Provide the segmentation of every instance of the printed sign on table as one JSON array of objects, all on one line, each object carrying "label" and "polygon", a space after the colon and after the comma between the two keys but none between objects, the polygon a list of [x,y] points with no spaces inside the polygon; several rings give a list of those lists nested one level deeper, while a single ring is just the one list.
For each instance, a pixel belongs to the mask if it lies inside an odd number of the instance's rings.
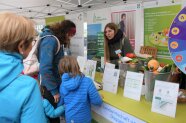
[{"label": "printed sign on table", "polygon": [[82,56],[78,56],[77,59],[81,72],[84,72],[85,64],[87,60],[86,58]]},{"label": "printed sign on table", "polygon": [[117,69],[107,68],[104,70],[103,81],[103,90],[108,91],[112,93],[116,93],[115,94],[117,93],[118,83],[120,70]]},{"label": "printed sign on table", "polygon": [[174,117],[175,117],[176,111],[177,101],[179,86],[179,84],[175,83],[171,83],[163,81],[156,80],[155,83],[154,96],[153,94],[152,109],[151,107],[152,112],[156,112],[167,116]]},{"label": "printed sign on table", "polygon": [[87,76],[91,78],[93,81],[95,77],[96,66],[97,64],[97,61],[91,60],[87,60],[85,67],[85,73],[84,71],[85,76]]},{"label": "printed sign on table", "polygon": [[140,101],[141,94],[142,88],[143,78],[144,74],[140,73],[133,72],[127,71],[126,77],[125,81],[124,92],[123,96],[139,101]]}]

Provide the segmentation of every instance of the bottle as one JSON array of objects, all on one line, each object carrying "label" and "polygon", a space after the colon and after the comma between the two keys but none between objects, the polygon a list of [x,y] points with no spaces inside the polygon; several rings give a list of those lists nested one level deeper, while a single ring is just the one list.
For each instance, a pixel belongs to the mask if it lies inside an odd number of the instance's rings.
[{"label": "bottle", "polygon": [[164,73],[172,71],[171,70],[172,65],[168,64],[166,65],[165,65],[159,73]]}]

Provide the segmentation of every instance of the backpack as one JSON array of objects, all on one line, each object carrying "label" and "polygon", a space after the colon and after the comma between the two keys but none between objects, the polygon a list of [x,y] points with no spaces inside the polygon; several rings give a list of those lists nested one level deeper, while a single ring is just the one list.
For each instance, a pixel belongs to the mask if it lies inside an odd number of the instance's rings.
[{"label": "backpack", "polygon": [[32,76],[38,73],[39,71],[39,65],[38,54],[38,50],[40,42],[40,41],[46,37],[50,37],[50,36],[55,38],[57,42],[58,46],[57,50],[55,54],[55,55],[59,52],[60,48],[60,43],[57,37],[53,35],[46,35],[42,37],[39,37],[39,35],[35,41],[35,43],[33,47],[32,48],[32,49],[26,59],[23,60],[24,70],[23,68],[23,73],[27,75],[31,75]]}]

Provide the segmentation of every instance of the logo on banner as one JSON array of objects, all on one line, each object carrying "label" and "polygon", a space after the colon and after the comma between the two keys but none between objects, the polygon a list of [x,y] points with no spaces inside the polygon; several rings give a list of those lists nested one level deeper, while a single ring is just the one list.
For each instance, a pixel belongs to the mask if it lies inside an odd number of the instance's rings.
[{"label": "logo on banner", "polygon": [[182,22],[186,21],[186,14],[181,14],[181,16],[180,14],[178,18],[180,22]]},{"label": "logo on banner", "polygon": [[179,62],[180,62],[184,59],[183,58],[181,55],[177,55],[176,57],[176,61]]},{"label": "logo on banner", "polygon": [[96,16],[94,12],[93,21],[93,23],[99,22],[107,20],[107,18],[104,18],[100,16]]},{"label": "logo on banner", "polygon": [[175,35],[179,34],[180,31],[179,28],[175,27],[171,29],[173,30],[171,31],[173,35]]},{"label": "logo on banner", "polygon": [[171,43],[170,46],[173,50],[174,49],[178,48],[178,43],[175,41]]}]

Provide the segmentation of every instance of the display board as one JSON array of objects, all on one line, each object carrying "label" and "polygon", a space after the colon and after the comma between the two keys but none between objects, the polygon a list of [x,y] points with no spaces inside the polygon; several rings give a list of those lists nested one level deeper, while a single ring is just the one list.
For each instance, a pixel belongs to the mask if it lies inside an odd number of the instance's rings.
[{"label": "display board", "polygon": [[118,24],[118,27],[129,40],[133,49],[135,48],[135,30],[136,26],[135,28],[136,24],[135,22],[136,20],[136,11],[134,10],[130,10],[132,11],[120,11],[112,12],[111,14],[111,18],[112,22],[114,22],[117,26]]},{"label": "display board", "polygon": [[177,14],[180,10],[181,9],[181,5],[173,5],[171,6],[167,6],[151,8],[144,9],[144,44],[145,46],[149,46],[156,47],[158,50],[158,56],[160,56],[164,58],[169,57],[169,52],[167,46],[168,48],[168,36],[170,25],[172,21]]},{"label": "display board", "polygon": [[186,28],[186,7],[182,9],[175,18],[172,23],[171,28],[170,26],[169,38],[168,45],[171,56],[174,62],[179,69],[186,74],[186,34],[185,36]]},{"label": "display board", "polygon": [[73,14],[64,16],[66,17],[64,18],[70,20],[74,22],[76,26],[76,33],[74,37],[73,36],[70,43],[70,49],[73,56],[84,56],[84,15],[81,11],[81,13]]}]

